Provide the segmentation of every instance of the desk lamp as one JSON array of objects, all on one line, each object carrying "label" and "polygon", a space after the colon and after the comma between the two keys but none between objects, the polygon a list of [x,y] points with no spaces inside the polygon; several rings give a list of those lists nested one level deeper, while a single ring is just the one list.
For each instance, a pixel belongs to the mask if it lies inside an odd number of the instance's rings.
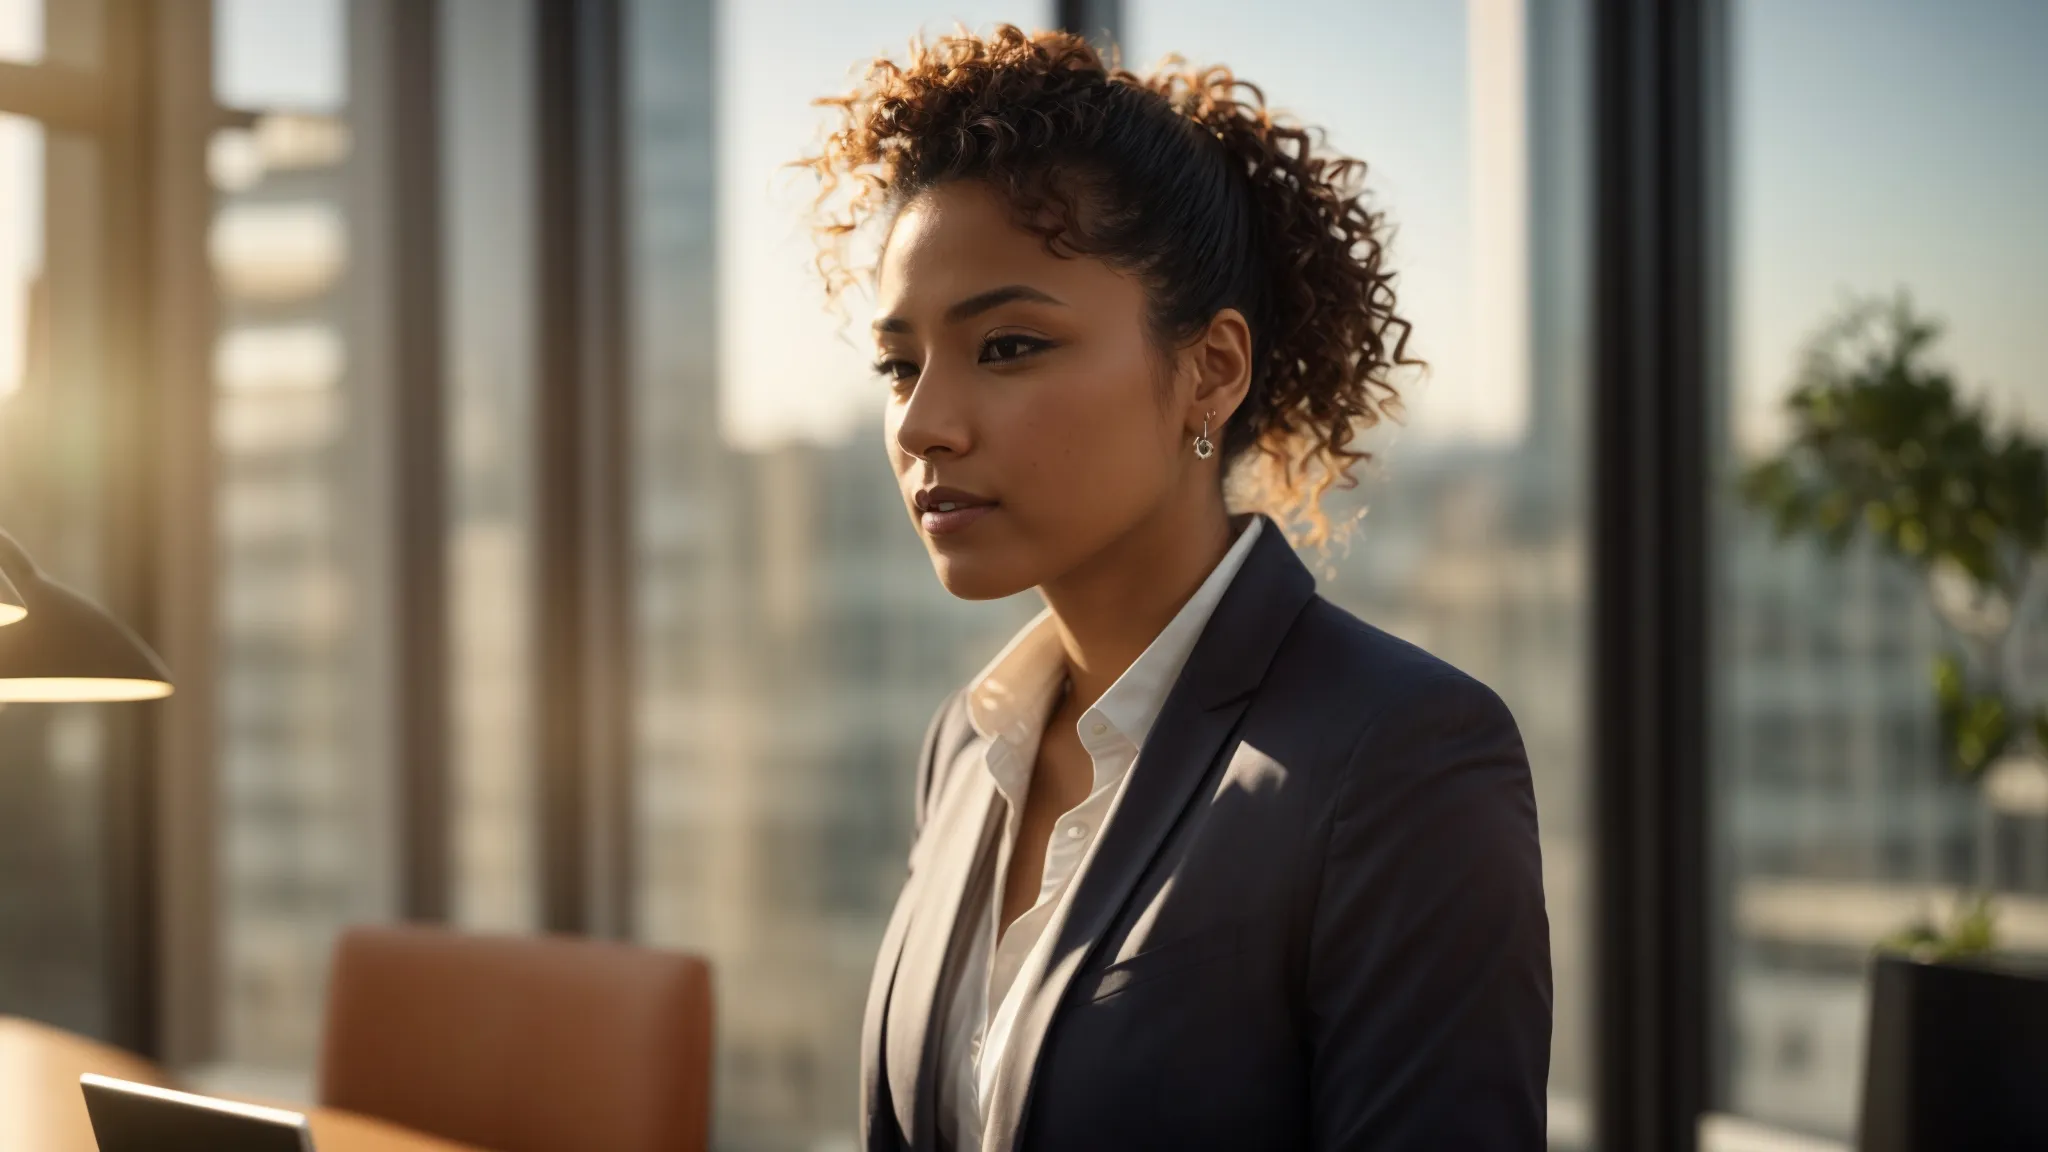
[{"label": "desk lamp", "polygon": [[156,654],[134,633],[83,596],[49,579],[10,536],[0,531],[0,702],[66,702],[147,700],[169,695],[173,689],[167,672]]},{"label": "desk lamp", "polygon": [[0,627],[12,624],[24,618],[27,613],[19,594],[7,578],[4,572],[0,572]]}]

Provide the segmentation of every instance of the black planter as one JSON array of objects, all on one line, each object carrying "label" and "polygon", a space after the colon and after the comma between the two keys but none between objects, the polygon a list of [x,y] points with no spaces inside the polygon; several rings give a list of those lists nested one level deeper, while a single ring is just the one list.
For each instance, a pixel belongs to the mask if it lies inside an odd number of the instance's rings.
[{"label": "black planter", "polygon": [[2048,973],[2001,961],[1924,963],[1889,954],[1876,960],[1871,975],[1871,1010],[1858,1148],[1865,1152],[1963,1152],[2048,1149]]}]

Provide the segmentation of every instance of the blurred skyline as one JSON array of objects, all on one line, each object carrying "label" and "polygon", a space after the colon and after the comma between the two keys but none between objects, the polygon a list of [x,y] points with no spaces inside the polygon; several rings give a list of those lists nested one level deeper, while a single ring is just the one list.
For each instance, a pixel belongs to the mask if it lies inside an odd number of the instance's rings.
[{"label": "blurred skyline", "polygon": [[[1944,352],[1967,388],[1992,385],[2006,404],[2038,421],[2048,400],[2048,328],[2031,320],[2048,309],[2048,235],[2037,205],[2048,201],[2048,136],[2010,131],[2012,110],[2048,108],[2048,77],[2036,66],[2032,48],[2048,41],[2048,5],[2006,0],[1932,6],[1905,0],[1824,0],[1787,6],[1749,1],[1735,4],[1729,214],[1734,435],[1746,451],[1767,442],[1777,429],[1776,403],[1805,336],[1849,294],[1909,289],[1925,309],[1950,322]],[[1126,65],[1143,70],[1172,50],[1196,63],[1223,62],[1263,88],[1270,102],[1327,128],[1332,147],[1368,161],[1368,186],[1397,229],[1393,249],[1403,305],[1416,322],[1415,349],[1434,369],[1409,409],[1419,439],[1503,441],[1526,426],[1524,382],[1483,368],[1501,362],[1473,343],[1486,260],[1477,254],[1466,4],[1411,0],[1285,5],[1252,21],[1226,0],[1152,4],[1126,4]],[[735,447],[761,448],[789,438],[834,442],[868,428],[881,398],[867,372],[867,294],[851,293],[845,339],[823,309],[805,217],[810,183],[779,166],[813,148],[829,118],[809,100],[848,89],[872,54],[900,55],[912,32],[1048,23],[1047,5],[999,0],[944,5],[896,0],[855,7],[808,1],[717,6],[719,58],[760,62],[719,78],[718,127],[721,431]],[[343,102],[343,0],[222,0],[216,31],[220,99],[236,106],[332,111]],[[0,396],[20,377],[26,284],[40,263],[40,134],[27,123],[0,117]],[[0,0],[0,59],[40,54],[41,3]],[[1335,37],[1366,46],[1361,58],[1296,53],[1299,43]],[[1922,83],[1941,88],[1942,102],[1917,99]],[[894,41],[875,41],[874,28],[901,27]],[[1870,156],[1898,158],[1874,171]]]},{"label": "blurred skyline", "polygon": [[[875,54],[902,58],[913,33],[936,38],[959,21],[984,34],[1001,20],[1036,29],[1051,23],[1050,4],[996,0],[935,6],[927,0],[883,0],[858,6],[813,2],[716,5],[719,59],[757,61],[754,67],[720,75],[717,106],[720,430],[729,444],[757,450],[791,439],[835,444],[872,430],[883,394],[868,373],[867,325],[873,305],[864,290],[848,293],[845,335],[825,309],[806,215],[814,186],[803,172],[781,167],[816,148],[834,113],[809,101],[849,90]],[[1249,17],[1227,5],[1205,0],[1191,5],[1126,4],[1125,65],[1144,73],[1165,53],[1179,51],[1195,66],[1219,61],[1262,88],[1270,104],[1328,130],[1331,148],[1367,160],[1371,203],[1389,214],[1403,310],[1417,325],[1412,349],[1434,369],[1409,406],[1411,425],[1419,437],[1509,440],[1526,425],[1526,394],[1520,379],[1503,388],[1473,378],[1472,311],[1475,286],[1465,5],[1431,0],[1385,0],[1365,5],[1321,3]],[[340,0],[224,0],[216,35],[222,100],[247,106],[330,109],[342,100]],[[1333,34],[1405,46],[1367,70],[1338,57],[1294,58],[1293,44]],[[899,27],[893,38],[876,39],[875,28]]]}]

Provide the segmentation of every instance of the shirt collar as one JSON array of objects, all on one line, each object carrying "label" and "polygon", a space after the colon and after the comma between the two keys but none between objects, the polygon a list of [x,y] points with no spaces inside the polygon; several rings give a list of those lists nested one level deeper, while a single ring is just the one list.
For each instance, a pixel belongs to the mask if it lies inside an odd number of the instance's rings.
[{"label": "shirt collar", "polygon": [[[1229,550],[1162,631],[1080,719],[1078,733],[1083,745],[1099,765],[1113,744],[1127,742],[1132,750],[1141,747],[1170,690],[1220,600],[1247,557],[1261,529],[1262,517],[1250,514]],[[1063,656],[1049,606],[1024,626],[969,684],[968,712],[971,725],[982,737],[1022,736],[1043,722],[1063,672]]]},{"label": "shirt collar", "polygon": [[[1082,742],[1092,750],[1099,739],[1122,738],[1134,749],[1142,746],[1167,697],[1213,612],[1252,548],[1263,520],[1254,514],[1210,574],[1146,649],[1094,704],[1082,720]],[[1098,737],[1091,734],[1091,725],[1098,720],[1105,723],[1109,730]]]},{"label": "shirt collar", "polygon": [[1045,710],[1058,687],[1063,671],[1063,657],[1052,612],[1048,605],[1026,624],[969,683],[968,710],[970,724],[981,737],[992,738],[1013,734],[1045,720]]}]

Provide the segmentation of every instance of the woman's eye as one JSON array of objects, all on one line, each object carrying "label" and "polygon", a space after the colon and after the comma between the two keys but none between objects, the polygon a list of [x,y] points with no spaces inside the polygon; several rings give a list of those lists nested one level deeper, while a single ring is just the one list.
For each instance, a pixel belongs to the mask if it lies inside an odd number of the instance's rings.
[{"label": "woman's eye", "polygon": [[914,374],[918,368],[913,362],[901,359],[886,359],[876,362],[871,366],[874,373],[892,382],[901,382],[906,378],[898,372],[902,369],[907,369]]},{"label": "woman's eye", "polygon": [[[984,362],[1001,362],[1019,359],[1048,347],[1048,342],[1031,337],[1011,334],[992,337],[983,344]],[[1007,355],[987,356],[986,353],[995,349],[1006,349],[1013,350]]]},{"label": "woman's eye", "polygon": [[[1014,334],[992,337],[983,343],[983,363],[1005,363],[1021,359],[1052,346],[1051,342],[1032,337]],[[873,373],[898,386],[916,378],[920,370],[916,362],[899,358],[887,358],[875,362],[870,366]]]}]

